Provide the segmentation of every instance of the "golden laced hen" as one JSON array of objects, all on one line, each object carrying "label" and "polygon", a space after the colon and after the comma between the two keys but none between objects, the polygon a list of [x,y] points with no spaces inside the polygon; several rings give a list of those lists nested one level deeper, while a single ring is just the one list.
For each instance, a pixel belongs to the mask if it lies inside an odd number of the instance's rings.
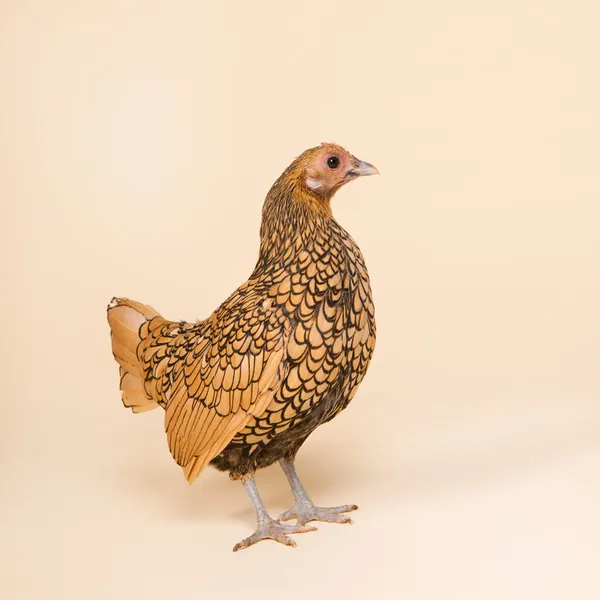
[{"label": "golden laced hen", "polygon": [[[150,307],[128,299],[114,298],[108,308],[113,353],[120,366],[120,385],[124,405],[139,413],[160,406],[165,409],[165,424],[170,452],[191,483],[208,464],[242,481],[257,513],[257,532],[234,547],[234,551],[268,538],[293,546],[288,534],[314,530],[305,524],[310,521],[351,522],[345,512],[356,510],[355,504],[329,508],[315,507],[298,479],[294,466],[295,454],[313,430],[337,415],[351,401],[367,371],[375,345],[375,316],[367,268],[359,247],[333,217],[329,201],[340,187],[357,177],[378,173],[377,169],[334,144],[322,144],[303,153],[283,172],[267,195],[263,210],[259,259],[251,276],[208,319],[195,323],[168,321]],[[259,496],[253,473],[279,460],[295,495],[295,506],[276,521],[270,517]],[[285,525],[279,521],[297,518],[297,525]]]}]

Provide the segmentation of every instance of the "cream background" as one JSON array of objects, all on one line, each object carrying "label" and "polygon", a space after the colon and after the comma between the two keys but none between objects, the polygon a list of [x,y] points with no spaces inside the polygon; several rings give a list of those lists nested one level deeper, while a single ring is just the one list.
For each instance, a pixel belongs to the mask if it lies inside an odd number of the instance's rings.
[{"label": "cream background", "polygon": [[[285,598],[533,599],[600,597],[600,406],[599,161],[600,111],[598,8],[594,1],[557,1],[289,2],[3,1],[0,5],[0,141],[2,218],[2,381],[0,597],[8,599],[209,598]],[[379,168],[382,176],[352,183],[335,198],[334,212],[364,250],[372,277],[380,332],[372,368],[350,410],[312,436],[299,456],[299,470],[316,502],[330,504],[357,502],[354,527],[320,524],[318,533],[296,536],[296,551],[268,542],[234,555],[230,548],[254,529],[254,516],[241,487],[211,469],[190,489],[167,451],[160,411],[136,417],[121,407],[104,310],[113,294],[146,301],[171,318],[204,318],[248,275],[256,260],[261,203],[270,185],[296,154],[322,141],[336,141]],[[263,497],[274,515],[289,507],[291,498],[279,468],[258,474]]]}]

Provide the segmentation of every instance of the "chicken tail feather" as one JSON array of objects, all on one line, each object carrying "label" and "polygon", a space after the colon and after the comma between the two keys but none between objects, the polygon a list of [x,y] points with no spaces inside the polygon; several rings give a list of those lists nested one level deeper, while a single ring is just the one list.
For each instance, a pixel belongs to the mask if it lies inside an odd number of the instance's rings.
[{"label": "chicken tail feather", "polygon": [[160,314],[156,310],[146,305],[124,298],[113,298],[107,309],[107,316],[111,331],[111,339],[113,355],[120,366],[120,386],[123,404],[135,413],[151,410],[157,407],[157,403],[146,395],[144,391],[142,370],[137,355],[137,348],[141,340],[140,329],[144,323]]}]

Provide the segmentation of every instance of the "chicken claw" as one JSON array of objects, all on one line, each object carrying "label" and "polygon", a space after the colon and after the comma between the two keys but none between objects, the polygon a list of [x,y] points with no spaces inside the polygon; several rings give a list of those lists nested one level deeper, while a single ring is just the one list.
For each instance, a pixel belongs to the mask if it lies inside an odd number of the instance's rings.
[{"label": "chicken claw", "polygon": [[284,513],[279,517],[279,521],[285,521],[296,518],[297,520],[297,525],[304,525],[309,522],[313,521],[317,521],[333,523],[347,523],[352,524],[352,519],[347,515],[342,513],[350,512],[358,509],[358,505],[345,505],[334,507],[317,507],[311,502],[305,503],[297,503],[289,510]]},{"label": "chicken claw", "polygon": [[284,525],[270,518],[259,523],[257,529],[254,534],[246,538],[234,546],[233,551],[236,552],[239,550],[247,548],[256,543],[263,540],[271,539],[287,546],[296,547],[296,543],[286,534],[303,533],[316,531],[316,527],[307,527],[302,524],[290,525]]}]

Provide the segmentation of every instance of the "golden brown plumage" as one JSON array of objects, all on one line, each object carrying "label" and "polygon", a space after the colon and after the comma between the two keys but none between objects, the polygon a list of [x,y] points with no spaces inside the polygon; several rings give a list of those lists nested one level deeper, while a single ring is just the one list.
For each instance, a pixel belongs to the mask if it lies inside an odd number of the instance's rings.
[{"label": "golden brown plumage", "polygon": [[[123,403],[137,413],[161,405],[165,410],[165,424],[170,451],[191,483],[209,463],[248,483],[254,471],[281,459],[290,466],[299,447],[317,426],[331,419],[350,402],[366,372],[375,346],[375,321],[369,279],[363,256],[351,236],[332,218],[330,200],[339,187],[355,177],[376,172],[373,166],[358,160],[337,145],[327,144],[306,151],[290,165],[269,191],[263,210],[259,259],[251,276],[206,320],[196,323],[168,321],[149,307],[126,299],[114,299],[108,310],[114,355],[120,366]],[[279,531],[269,536],[288,544],[284,531]]]}]

